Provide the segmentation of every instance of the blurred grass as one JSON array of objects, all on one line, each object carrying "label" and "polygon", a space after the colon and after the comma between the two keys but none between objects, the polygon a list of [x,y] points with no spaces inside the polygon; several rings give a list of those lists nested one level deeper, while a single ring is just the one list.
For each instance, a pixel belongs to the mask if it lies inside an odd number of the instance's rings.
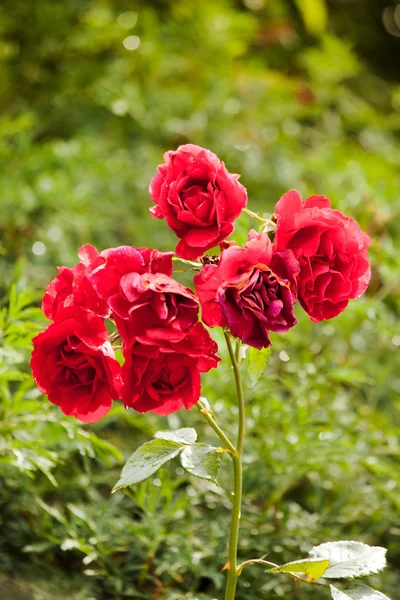
[{"label": "blurred grass", "polygon": [[[87,428],[64,417],[37,393],[28,374],[30,338],[43,325],[36,301],[58,264],[74,265],[79,244],[92,243],[101,248],[123,244],[171,249],[176,241],[165,225],[149,216],[148,184],[164,151],[190,141],[215,150],[248,189],[252,210],[270,212],[281,193],[294,186],[304,194],[319,192],[331,197],[334,206],[356,218],[372,238],[373,279],[368,294],[333,321],[314,325],[298,311],[299,325],[285,336],[274,336],[274,351],[264,380],[248,396],[245,496],[240,554],[243,559],[270,552],[271,560],[288,561],[305,554],[311,545],[334,539],[356,539],[389,547],[389,571],[370,582],[395,599],[400,584],[399,471],[399,373],[400,87],[398,68],[400,40],[383,29],[381,2],[266,2],[262,0],[197,2],[184,0],[146,2],[71,0],[64,2],[3,0],[0,9],[0,287],[2,315],[0,319],[0,471],[3,485],[0,494],[0,568],[8,583],[2,587],[5,600],[17,598],[18,590],[40,600],[68,597],[76,600],[129,598],[207,600],[221,597],[229,511],[229,462],[219,488],[189,478],[174,464],[133,492],[134,500],[122,494],[108,496],[126,456],[158,429],[194,425],[203,441],[216,441],[197,413],[180,413],[167,419],[139,415],[117,408],[103,422]],[[243,572],[238,600],[314,598],[316,593],[252,568]],[[234,426],[234,403],[228,366],[204,377],[203,391],[228,429]],[[243,215],[238,222],[236,238],[242,241],[253,222]]]}]

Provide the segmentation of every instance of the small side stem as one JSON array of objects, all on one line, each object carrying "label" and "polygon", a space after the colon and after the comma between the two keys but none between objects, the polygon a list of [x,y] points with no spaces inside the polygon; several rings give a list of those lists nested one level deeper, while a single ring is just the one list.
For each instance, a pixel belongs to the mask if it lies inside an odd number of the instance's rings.
[{"label": "small side stem", "polygon": [[268,219],[265,219],[261,217],[257,214],[250,210],[246,208],[244,208],[243,211],[253,218],[263,223],[269,222],[268,221]]},{"label": "small side stem", "polygon": [[229,334],[224,331],[225,338],[233,369],[234,373],[237,394],[239,414],[236,454],[232,456],[234,468],[234,481],[233,504],[231,523],[228,555],[229,559],[228,575],[225,596],[225,600],[234,600],[238,576],[237,559],[237,552],[239,533],[239,527],[241,515],[242,489],[243,474],[242,463],[242,454],[245,429],[245,421],[244,394],[239,365]]},{"label": "small side stem", "polygon": [[218,425],[214,419],[212,415],[212,411],[206,408],[202,405],[201,401],[196,402],[196,406],[199,410],[204,416],[209,424],[214,430],[225,445],[231,454],[236,454],[236,450],[234,446]]},{"label": "small side stem", "polygon": [[[273,568],[279,568],[279,565],[263,559],[250,559],[240,564],[237,569],[238,571],[238,577],[242,571],[245,566],[255,564],[259,564],[267,566]],[[329,588],[330,586],[326,584],[321,583],[314,580],[309,580],[296,574],[292,572],[283,573],[289,576],[294,580],[307,584],[316,586],[321,587]]]}]

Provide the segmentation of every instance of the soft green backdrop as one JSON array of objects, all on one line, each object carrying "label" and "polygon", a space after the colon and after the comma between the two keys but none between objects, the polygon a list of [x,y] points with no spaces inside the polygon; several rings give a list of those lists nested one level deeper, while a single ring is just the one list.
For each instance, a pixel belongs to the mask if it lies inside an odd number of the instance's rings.
[{"label": "soft green backdrop", "polygon": [[[164,418],[141,416],[117,407],[100,423],[89,427],[64,417],[37,392],[29,375],[30,337],[45,325],[37,307],[44,288],[60,264],[74,265],[79,244],[92,243],[101,248],[123,244],[172,249],[175,239],[164,223],[149,217],[148,184],[164,151],[190,141],[215,150],[248,189],[251,209],[270,212],[281,193],[295,186],[304,194],[319,193],[330,196],[335,207],[356,218],[372,238],[373,279],[368,294],[333,321],[314,325],[298,310],[299,325],[285,336],[275,336],[271,362],[258,389],[248,392],[245,489],[240,556],[244,559],[270,553],[270,560],[285,562],[303,556],[312,545],[335,539],[354,539],[388,547],[389,570],[369,582],[396,600],[400,586],[400,448],[399,444],[400,340],[399,316],[400,228],[400,13],[395,1],[251,0],[165,0],[132,2],[125,0],[3,0],[0,7],[0,472],[0,582],[4,600],[116,600],[123,599],[210,600],[222,597],[229,511],[230,465],[227,461],[220,488],[188,477],[175,463],[127,495],[109,495],[125,457],[160,428],[195,425],[202,441],[216,442],[212,431],[203,425],[197,410]],[[324,598],[321,590],[300,589],[280,575],[273,577],[256,568],[244,571],[238,590],[238,600]],[[216,373],[204,376],[204,392],[228,430],[233,426],[234,401],[229,369],[222,364]],[[252,222],[244,215],[237,224],[237,239],[244,239]]]}]

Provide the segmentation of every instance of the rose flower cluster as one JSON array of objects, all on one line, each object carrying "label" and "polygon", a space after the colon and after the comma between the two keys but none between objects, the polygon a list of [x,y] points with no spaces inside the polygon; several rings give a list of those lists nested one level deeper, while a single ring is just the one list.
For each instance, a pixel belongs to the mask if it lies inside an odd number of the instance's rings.
[{"label": "rose flower cluster", "polygon": [[[295,189],[284,194],[277,204],[270,220],[264,222],[259,233],[252,229],[243,248],[227,239],[234,230],[234,221],[247,206],[247,193],[235,174],[231,174],[215,154],[198,146],[188,144],[166,154],[150,184],[150,196],[155,205],[149,210],[155,218],[164,219],[179,239],[175,253],[183,262],[188,261],[195,272],[194,283],[196,293],[173,279],[173,252],[123,246],[98,252],[93,246],[84,245],[78,253],[80,262],[72,268],[60,267],[59,274],[47,287],[42,304],[43,313],[53,322],[34,339],[31,368],[39,389],[66,414],[88,423],[96,421],[107,414],[114,400],[122,400],[127,408],[164,415],[193,406],[200,398],[200,374],[218,365],[217,345],[199,318],[200,305],[203,322],[211,328],[217,326],[228,328],[233,336],[258,349],[271,346],[270,332],[285,332],[296,324],[294,306],[297,300],[314,322],[334,317],[344,310],[350,299],[360,297],[369,285],[370,269],[367,251],[371,241],[354,220],[331,208],[329,198],[315,195],[303,200]],[[117,343],[124,360],[117,360],[111,341]],[[267,222],[273,229],[273,242],[265,231]],[[218,254],[206,255],[206,251],[219,246]]]}]

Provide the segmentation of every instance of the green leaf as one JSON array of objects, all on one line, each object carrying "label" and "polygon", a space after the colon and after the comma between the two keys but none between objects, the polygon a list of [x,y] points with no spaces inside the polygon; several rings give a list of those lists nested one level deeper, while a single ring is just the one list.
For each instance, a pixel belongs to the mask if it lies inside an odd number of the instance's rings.
[{"label": "green leaf", "polygon": [[169,440],[159,439],[155,439],[144,444],[137,450],[133,453],[124,466],[119,480],[112,490],[112,493],[130,486],[145,480],[153,474],[168,461],[178,455],[182,450],[184,446],[182,444]]},{"label": "green leaf", "polygon": [[307,578],[311,580],[318,579],[324,574],[330,563],[329,559],[323,560],[314,560],[305,559],[301,560],[290,562],[278,567],[267,570],[266,572],[271,573],[303,573],[307,575]]},{"label": "green leaf", "polygon": [[180,444],[191,444],[196,442],[197,436],[196,431],[192,428],[183,428],[173,431],[160,431],[156,433],[154,437],[158,439],[173,441]]},{"label": "green leaf", "polygon": [[371,588],[367,586],[358,586],[350,590],[342,591],[338,589],[331,585],[330,588],[333,600],[390,600],[387,596],[378,591]]},{"label": "green leaf", "polygon": [[337,542],[329,542],[313,548],[309,554],[311,559],[329,559],[330,565],[324,574],[325,578],[351,578],[369,575],[381,571],[386,565],[386,549],[381,547],[372,547],[360,542],[350,541],[341,541]]},{"label": "green leaf", "polygon": [[27,545],[22,548],[23,553],[40,553],[45,552],[50,549],[55,547],[56,545],[54,542],[50,541],[46,541],[42,542],[39,542]]},{"label": "green leaf", "polygon": [[313,35],[318,35],[324,32],[327,26],[328,14],[325,0],[295,0],[297,6],[302,16],[305,27],[308,32]]},{"label": "green leaf", "polygon": [[247,370],[249,378],[250,384],[250,389],[255,388],[265,371],[268,364],[271,348],[264,348],[260,350],[252,347],[249,350],[247,355],[248,359],[248,368]]},{"label": "green leaf", "polygon": [[66,519],[64,515],[54,506],[47,505],[40,497],[36,500],[40,507],[49,514],[62,525],[66,526]]},{"label": "green leaf", "polygon": [[182,466],[189,472],[197,477],[217,483],[217,480],[220,468],[221,461],[220,456],[216,448],[203,444],[196,444],[194,445],[185,447],[180,457]]}]

